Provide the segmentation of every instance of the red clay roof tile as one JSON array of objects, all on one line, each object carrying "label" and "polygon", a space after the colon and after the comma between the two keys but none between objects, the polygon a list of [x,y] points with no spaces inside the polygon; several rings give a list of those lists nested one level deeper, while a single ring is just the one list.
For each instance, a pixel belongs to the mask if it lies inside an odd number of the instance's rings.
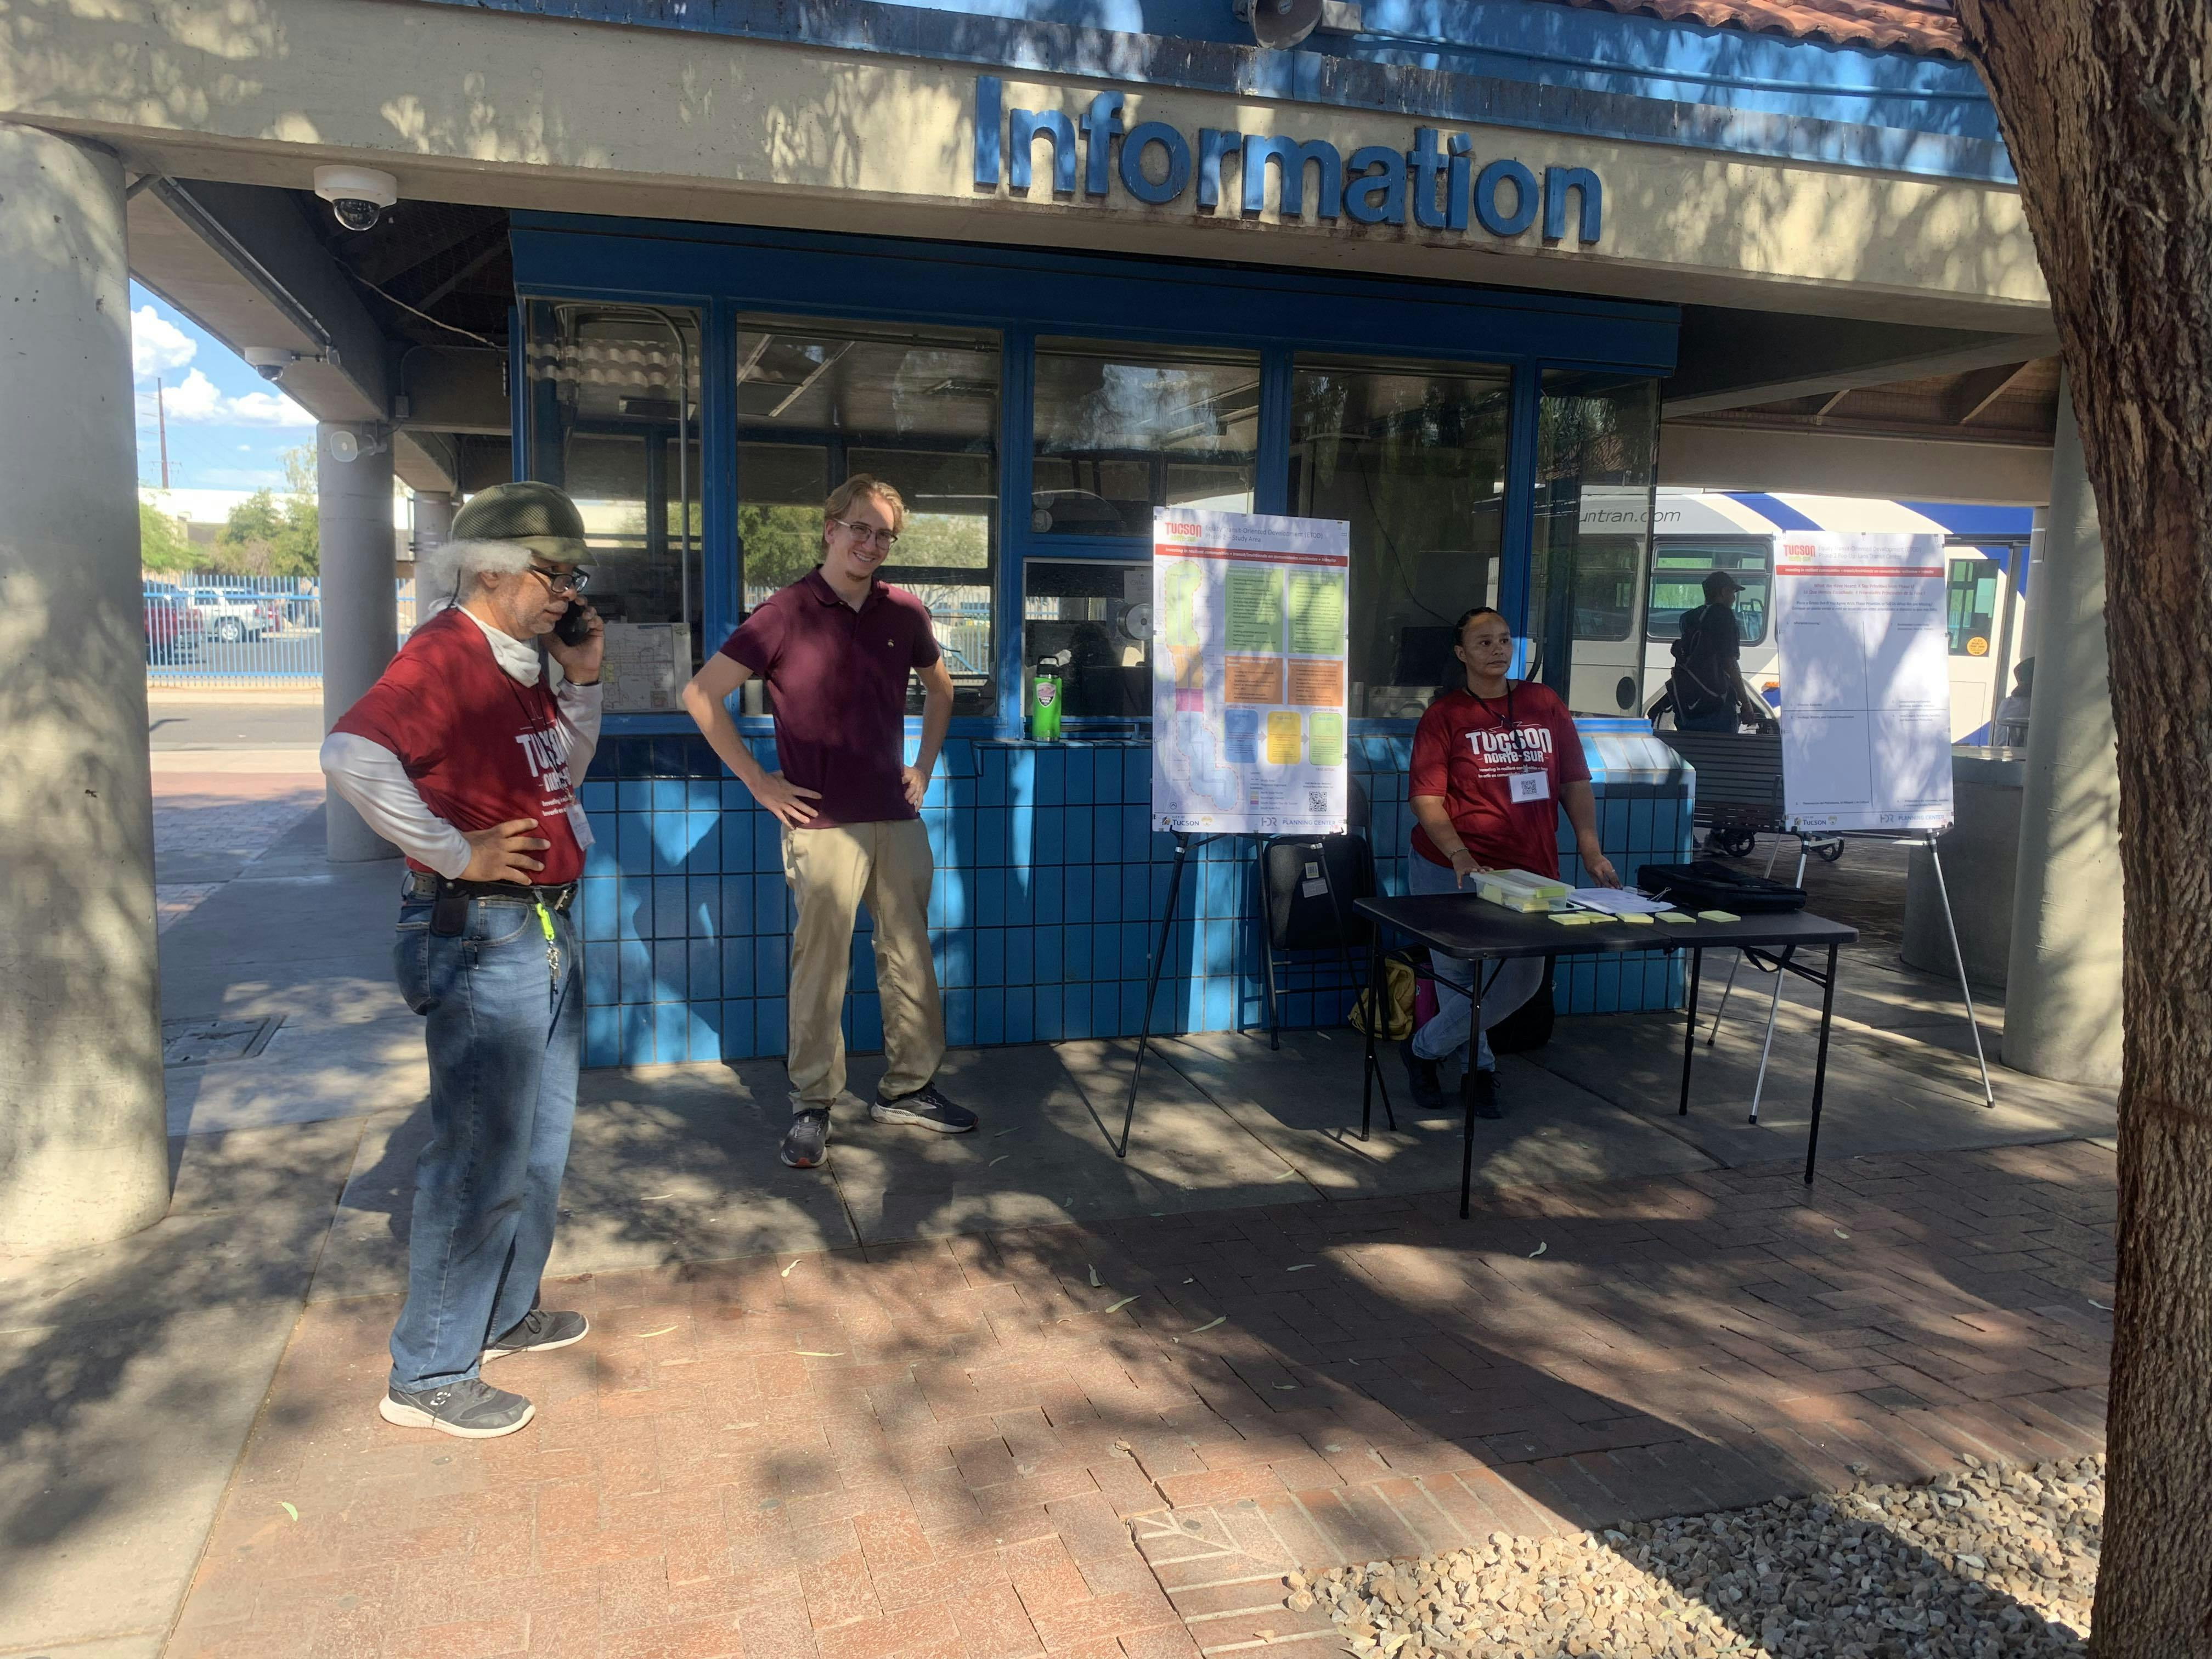
[{"label": "red clay roof tile", "polygon": [[1670,21],[1693,21],[1709,26],[1824,40],[1840,46],[1893,50],[1964,58],[1960,30],[1949,0],[1550,0],[1553,3],[1606,9],[1626,15],[1648,15]]}]

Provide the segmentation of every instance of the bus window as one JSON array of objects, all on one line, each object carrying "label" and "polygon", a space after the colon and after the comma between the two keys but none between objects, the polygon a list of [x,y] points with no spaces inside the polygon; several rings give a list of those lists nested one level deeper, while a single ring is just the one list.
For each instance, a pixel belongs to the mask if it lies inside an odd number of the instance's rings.
[{"label": "bus window", "polygon": [[1984,557],[1949,560],[1947,588],[1947,610],[1950,654],[1975,657],[1986,656],[1992,648],[2000,568]]},{"label": "bus window", "polygon": [[1668,641],[1679,637],[1682,613],[1704,604],[1703,579],[1716,570],[1727,571],[1743,586],[1734,605],[1742,643],[1747,647],[1765,641],[1770,599],[1771,538],[1766,537],[1727,538],[1682,538],[1662,536],[1656,539],[1647,618],[1647,639]]}]

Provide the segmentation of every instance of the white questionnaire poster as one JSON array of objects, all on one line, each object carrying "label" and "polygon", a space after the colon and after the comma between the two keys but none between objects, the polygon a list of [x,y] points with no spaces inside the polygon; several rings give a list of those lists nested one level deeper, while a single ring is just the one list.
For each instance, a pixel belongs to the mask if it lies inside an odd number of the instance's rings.
[{"label": "white questionnaire poster", "polygon": [[1941,829],[1953,821],[1945,548],[1941,535],[1787,532],[1778,536],[1775,570],[1776,637],[1781,667],[1781,724],[1786,814],[1795,827],[1816,830]]},{"label": "white questionnaire poster", "polygon": [[1156,509],[1153,564],[1153,723],[1152,825],[1159,830],[1206,834],[1315,834],[1340,832],[1346,823],[1348,791],[1347,688],[1349,527],[1346,522],[1172,507]]}]

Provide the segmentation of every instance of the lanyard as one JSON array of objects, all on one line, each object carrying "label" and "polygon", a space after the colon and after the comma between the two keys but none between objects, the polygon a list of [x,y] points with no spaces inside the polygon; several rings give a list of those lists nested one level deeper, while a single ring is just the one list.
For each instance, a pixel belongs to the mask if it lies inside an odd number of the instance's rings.
[{"label": "lanyard", "polygon": [[1514,747],[1517,763],[1525,766],[1538,763],[1540,758],[1532,761],[1525,735],[1515,720],[1513,704],[1513,683],[1508,679],[1504,693],[1505,715],[1501,720],[1486,698],[1470,690],[1468,694],[1498,729],[1510,734]]}]

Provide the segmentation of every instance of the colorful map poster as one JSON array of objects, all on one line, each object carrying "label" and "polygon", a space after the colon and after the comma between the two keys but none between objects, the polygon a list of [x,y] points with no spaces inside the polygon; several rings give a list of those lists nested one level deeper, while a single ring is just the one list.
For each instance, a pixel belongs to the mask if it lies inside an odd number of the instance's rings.
[{"label": "colorful map poster", "polygon": [[1318,834],[1345,829],[1348,793],[1346,680],[1349,526],[1334,521],[1164,507],[1156,513],[1153,569],[1155,663],[1170,669],[1154,675],[1152,822],[1157,830],[1200,834]]},{"label": "colorful map poster", "polygon": [[1780,659],[1785,811],[1791,823],[1805,830],[1919,830],[1947,827],[1953,820],[1946,551],[1940,535],[1784,532],[1780,537],[1776,568],[1776,640]]}]

